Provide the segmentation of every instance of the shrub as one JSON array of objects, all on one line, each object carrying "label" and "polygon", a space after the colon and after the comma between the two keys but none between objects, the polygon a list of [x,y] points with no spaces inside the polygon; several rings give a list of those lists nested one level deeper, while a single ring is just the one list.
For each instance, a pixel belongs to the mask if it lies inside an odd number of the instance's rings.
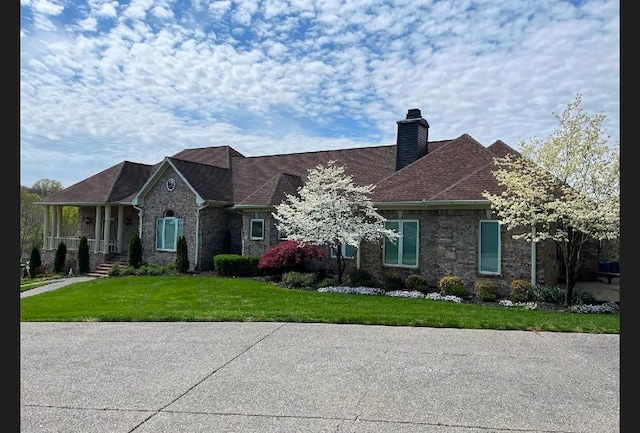
[{"label": "shrub", "polygon": [[137,275],[137,269],[132,266],[127,266],[126,268],[122,269],[119,270],[119,276],[133,276]]},{"label": "shrub", "polygon": [[293,271],[283,274],[281,284],[282,286],[293,289],[308,288],[312,286],[316,279],[316,275],[313,273],[308,273]]},{"label": "shrub", "polygon": [[78,259],[77,263],[78,269],[78,273],[82,274],[90,272],[90,259],[88,243],[86,236],[82,236],[80,239],[78,249]]},{"label": "shrub", "polygon": [[166,273],[166,268],[158,264],[154,263],[144,263],[138,267],[137,271],[137,275],[148,276],[155,276],[162,275]]},{"label": "shrub", "polygon": [[31,278],[35,278],[39,269],[42,265],[40,252],[37,247],[33,247],[31,251],[29,262],[29,274]]},{"label": "shrub", "polygon": [[325,277],[318,283],[318,287],[322,288],[325,287],[330,287],[335,286],[336,282],[336,281],[335,277]]},{"label": "shrub", "polygon": [[400,290],[404,288],[404,282],[399,272],[395,271],[387,270],[382,273],[382,279],[383,289],[386,291],[391,291]]},{"label": "shrub", "polygon": [[364,269],[354,268],[348,272],[346,280],[348,281],[348,285],[354,287],[375,287],[376,283],[371,275],[368,271]]},{"label": "shrub", "polygon": [[214,269],[217,274],[222,276],[251,277],[258,275],[259,270],[258,265],[260,258],[259,256],[244,256],[236,254],[218,254],[213,257],[214,265]]},{"label": "shrub", "polygon": [[121,271],[120,267],[116,264],[113,264],[108,271],[108,276],[111,277],[116,277],[121,275]]},{"label": "shrub", "polygon": [[531,284],[529,281],[522,279],[515,279],[510,282],[510,300],[515,303],[528,301],[529,297],[529,293],[531,289]]},{"label": "shrub", "polygon": [[481,300],[485,302],[494,302],[497,298],[498,286],[494,281],[487,279],[479,279],[474,282],[474,287],[477,297]]},{"label": "shrub", "polygon": [[56,274],[62,273],[66,259],[67,248],[64,242],[61,241],[58,245],[55,253],[53,267],[53,272]]},{"label": "shrub", "polygon": [[128,253],[128,264],[133,267],[137,269],[141,265],[142,261],[142,246],[141,239],[137,233],[131,238]]},{"label": "shrub", "polygon": [[441,294],[445,296],[451,295],[459,297],[464,297],[468,295],[468,292],[461,277],[448,275],[443,277],[439,280],[439,286]]},{"label": "shrub", "polygon": [[573,294],[573,298],[572,302],[573,304],[582,305],[594,304],[596,301],[595,297],[590,293],[585,291],[576,289]]},{"label": "shrub", "polygon": [[419,274],[413,274],[408,276],[405,280],[405,286],[407,290],[418,291],[424,293],[428,292],[428,288],[427,281],[425,277]]},{"label": "shrub", "polygon": [[187,244],[186,240],[184,236],[180,236],[178,239],[176,254],[176,261],[175,263],[177,272],[183,273],[187,273],[189,269],[188,250]]},{"label": "shrub", "polygon": [[528,297],[530,301],[541,302],[545,302],[549,303],[560,304],[564,303],[565,299],[565,290],[557,286],[535,285],[530,288]]},{"label": "shrub", "polygon": [[260,259],[258,264],[258,268],[268,273],[283,273],[291,271],[303,272],[312,260],[320,260],[325,258],[325,252],[315,245],[289,240],[271,246]]}]

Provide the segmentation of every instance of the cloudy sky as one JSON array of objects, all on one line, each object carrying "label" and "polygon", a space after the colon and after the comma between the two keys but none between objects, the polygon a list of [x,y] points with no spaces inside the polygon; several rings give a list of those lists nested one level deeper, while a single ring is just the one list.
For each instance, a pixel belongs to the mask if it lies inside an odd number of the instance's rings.
[{"label": "cloudy sky", "polygon": [[553,113],[561,113],[580,93],[584,110],[591,114],[606,113],[604,126],[613,144],[619,141],[620,109],[620,0],[517,0],[228,0],[216,1],[194,0],[20,0],[20,185],[29,186],[41,179],[59,180],[65,188],[125,160],[153,164],[186,148],[229,145],[247,156],[395,144],[396,121],[404,118],[409,108],[419,108],[430,125],[429,140],[453,139],[467,132],[486,147],[499,138],[516,149],[522,140],[547,137],[559,124]]}]

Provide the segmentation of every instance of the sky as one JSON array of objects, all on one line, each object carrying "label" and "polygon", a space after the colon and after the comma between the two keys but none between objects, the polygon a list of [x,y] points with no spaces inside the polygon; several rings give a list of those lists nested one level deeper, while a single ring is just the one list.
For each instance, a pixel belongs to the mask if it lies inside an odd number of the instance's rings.
[{"label": "sky", "polygon": [[603,128],[614,146],[620,141],[620,2],[608,0],[477,0],[134,0],[128,1],[20,0],[20,185],[31,187],[40,179],[58,180],[65,188],[124,161],[153,164],[184,149],[229,145],[246,156],[253,156],[396,144],[397,121],[405,118],[408,110],[417,107],[429,124],[429,140],[446,140],[468,134],[486,147],[499,139],[517,150],[522,142],[548,137],[560,125],[554,114],[561,114],[580,94],[582,107],[588,114],[605,113]]}]

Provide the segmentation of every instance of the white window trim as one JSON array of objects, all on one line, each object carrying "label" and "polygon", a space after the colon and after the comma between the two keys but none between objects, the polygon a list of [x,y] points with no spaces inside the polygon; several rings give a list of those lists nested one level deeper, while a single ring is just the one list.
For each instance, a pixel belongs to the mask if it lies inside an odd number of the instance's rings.
[{"label": "white window trim", "polygon": [[[420,224],[419,220],[415,219],[395,219],[391,220],[387,220],[386,222],[395,222],[399,223],[400,233],[400,237],[396,239],[396,243],[398,251],[399,264],[390,264],[385,262],[386,254],[386,242],[383,243],[383,258],[382,262],[383,266],[392,267],[406,268],[410,268],[415,269],[419,267],[420,259],[419,253],[420,249]],[[403,254],[402,255],[403,245],[403,237],[404,223],[416,222],[416,265],[408,265],[402,264]]]},{"label": "white window trim", "polygon": [[[251,241],[252,240],[264,240],[265,228],[264,223],[264,219],[256,218],[250,220],[249,233]],[[254,237],[253,234],[253,226],[254,222],[260,222],[261,226],[261,236],[259,237]]]},{"label": "white window trim", "polygon": [[[499,221],[483,219],[479,221],[478,228],[478,273],[482,275],[501,275],[501,233]],[[497,272],[482,270],[482,223],[493,223],[497,224],[498,228],[497,232],[498,238],[498,261]]]}]

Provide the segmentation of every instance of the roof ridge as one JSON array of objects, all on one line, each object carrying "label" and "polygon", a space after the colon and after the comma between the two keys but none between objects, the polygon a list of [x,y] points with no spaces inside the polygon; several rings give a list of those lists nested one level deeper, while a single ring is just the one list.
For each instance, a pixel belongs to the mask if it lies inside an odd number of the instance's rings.
[{"label": "roof ridge", "polygon": [[360,151],[363,150],[380,148],[391,147],[395,147],[397,145],[395,144],[390,145],[365,146],[361,147],[354,147],[339,149],[330,149],[314,151],[296,152],[263,155],[249,156],[245,156],[245,158],[250,159],[289,156],[293,155],[316,154],[335,152]]}]

